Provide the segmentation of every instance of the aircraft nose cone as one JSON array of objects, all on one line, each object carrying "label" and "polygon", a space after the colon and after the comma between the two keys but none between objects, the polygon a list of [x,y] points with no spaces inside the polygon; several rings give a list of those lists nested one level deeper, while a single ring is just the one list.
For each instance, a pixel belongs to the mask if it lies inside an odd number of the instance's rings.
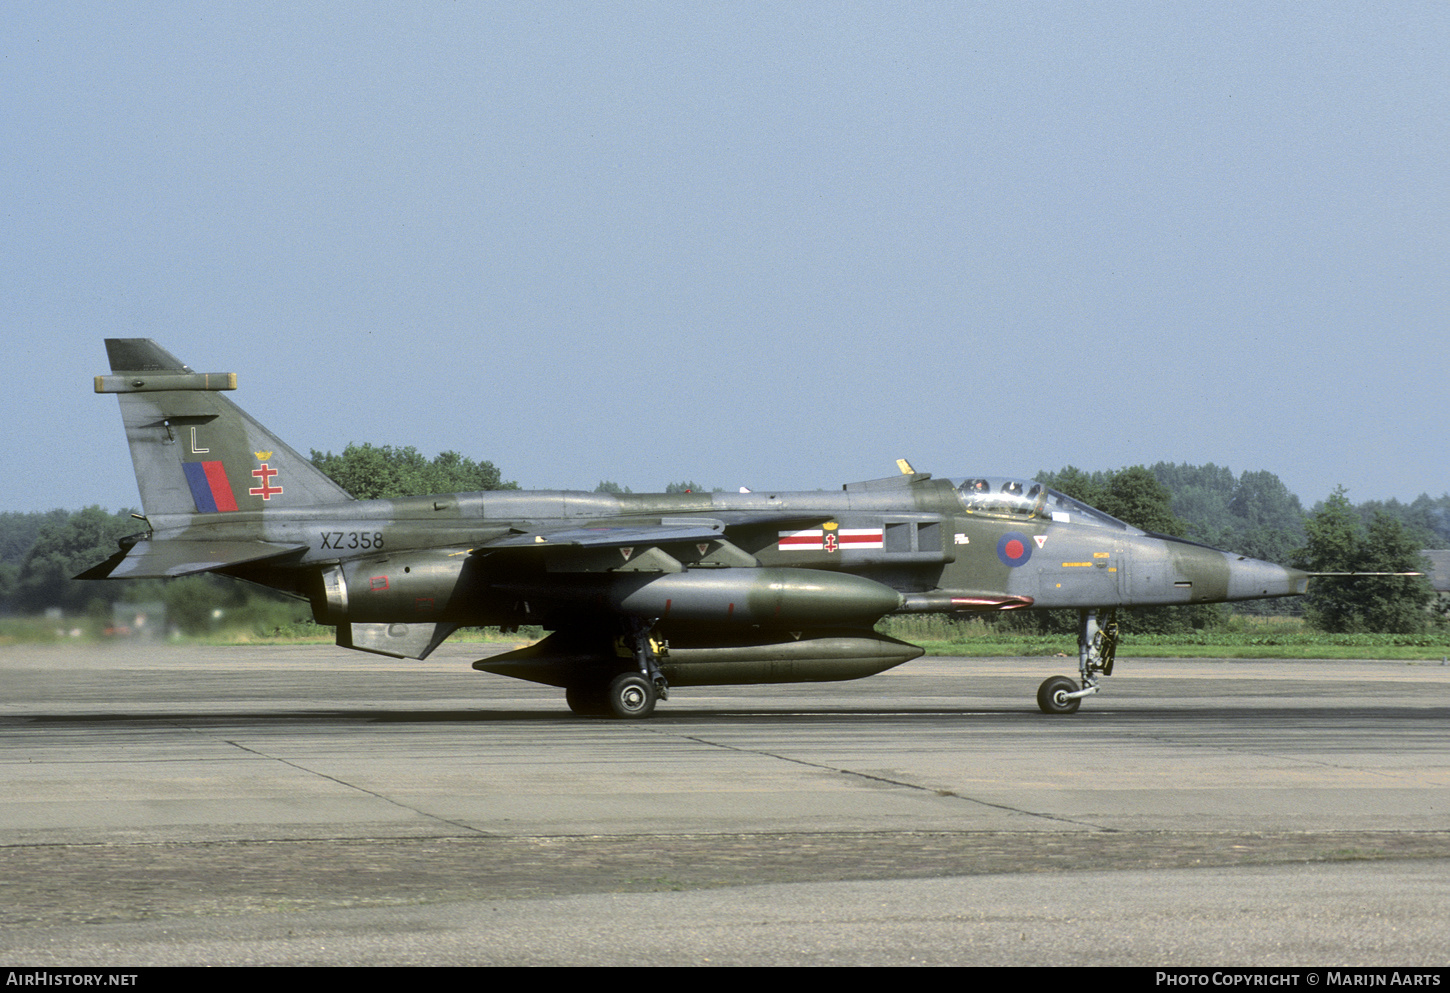
[{"label": "aircraft nose cone", "polygon": [[1229,600],[1298,595],[1306,592],[1308,575],[1303,571],[1260,560],[1235,557],[1230,558],[1230,571],[1228,595]]}]

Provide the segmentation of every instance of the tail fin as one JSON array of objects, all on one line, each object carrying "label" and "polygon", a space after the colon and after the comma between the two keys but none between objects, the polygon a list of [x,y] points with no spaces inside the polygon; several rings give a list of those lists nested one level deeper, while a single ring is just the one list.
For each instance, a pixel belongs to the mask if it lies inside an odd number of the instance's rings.
[{"label": "tail fin", "polygon": [[149,339],[106,339],[106,346],[113,375],[95,377],[97,393],[117,393],[145,515],[154,516],[255,511],[342,502],[352,499],[343,489],[218,391],[235,389],[235,374],[196,373]]}]

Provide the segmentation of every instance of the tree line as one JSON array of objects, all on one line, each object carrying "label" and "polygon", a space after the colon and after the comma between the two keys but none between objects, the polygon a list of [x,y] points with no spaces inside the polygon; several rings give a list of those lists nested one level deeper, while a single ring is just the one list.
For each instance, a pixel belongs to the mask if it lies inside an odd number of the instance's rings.
[{"label": "tree line", "polygon": [[[1072,466],[1038,473],[1036,479],[1141,529],[1183,537],[1237,553],[1318,572],[1419,571],[1424,567],[1420,549],[1450,547],[1450,493],[1436,499],[1423,494],[1408,505],[1395,500],[1352,504],[1341,488],[1307,511],[1276,475],[1266,471],[1235,473],[1218,465],[1159,464],[1088,472]],[[112,513],[94,506],[79,511],[0,512],[0,614],[35,614],[56,606],[70,614],[108,615],[113,602],[163,600],[174,623],[189,631],[206,630],[215,609],[243,612],[277,600],[276,595],[219,577],[201,576],[169,581],[81,582],[69,578],[112,555],[120,537],[146,530],[131,508]],[[471,460],[451,450],[428,459],[414,448],[349,444],[341,454],[312,450],[311,461],[358,499],[516,488],[492,462]],[[1233,609],[1251,612],[1303,610],[1312,624],[1326,631],[1414,631],[1439,618],[1427,609],[1435,598],[1426,581],[1410,577],[1311,581],[1309,597],[1241,603]],[[1129,624],[1137,630],[1174,630],[1215,624],[1226,612],[1220,604],[1140,611]],[[1036,612],[1014,616],[1009,623],[1056,627],[1073,623]],[[706,492],[709,488],[690,480],[668,483],[666,492]],[[631,490],[606,479],[594,491],[627,494]]]}]

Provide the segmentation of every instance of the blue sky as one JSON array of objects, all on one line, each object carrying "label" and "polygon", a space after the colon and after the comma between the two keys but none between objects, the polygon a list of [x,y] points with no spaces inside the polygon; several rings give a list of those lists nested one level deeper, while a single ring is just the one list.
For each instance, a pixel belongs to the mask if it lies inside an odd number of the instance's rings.
[{"label": "blue sky", "polygon": [[1445,399],[1450,291],[1450,6],[1441,3],[1145,4],[68,4],[9,4],[0,25],[0,332],[13,375],[0,440],[0,510],[135,505],[136,492],[114,399],[92,393],[108,337],[152,337],[198,370],[238,372],[237,401],[301,452],[366,440],[491,460],[525,487],[591,489],[603,478],[646,491],[686,477],[710,485],[813,489],[892,473],[898,456],[941,476],[1180,461],[1275,471],[1308,505],[1343,483],[1355,501],[1450,491]]}]

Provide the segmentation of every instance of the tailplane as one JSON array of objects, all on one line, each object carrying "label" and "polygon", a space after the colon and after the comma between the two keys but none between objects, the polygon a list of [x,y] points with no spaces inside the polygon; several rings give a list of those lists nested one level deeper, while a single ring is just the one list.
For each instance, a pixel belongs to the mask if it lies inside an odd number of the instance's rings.
[{"label": "tailplane", "polygon": [[265,510],[342,502],[353,499],[337,484],[218,391],[236,389],[235,373],[196,373],[150,339],[106,339],[112,375],[95,377],[96,392],[117,394],[146,517]]}]

